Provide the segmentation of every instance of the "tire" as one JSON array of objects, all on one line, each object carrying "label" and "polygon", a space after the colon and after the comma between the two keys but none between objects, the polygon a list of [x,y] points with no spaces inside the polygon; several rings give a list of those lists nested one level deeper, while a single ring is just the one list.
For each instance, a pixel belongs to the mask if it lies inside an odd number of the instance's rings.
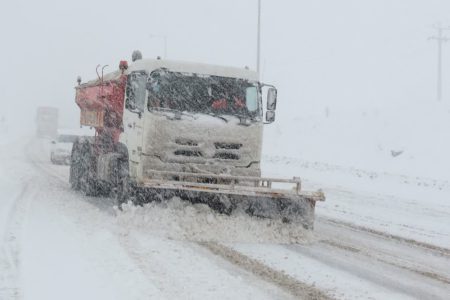
[{"label": "tire", "polygon": [[118,208],[122,210],[122,204],[126,203],[132,197],[133,191],[130,181],[128,163],[122,160],[118,160],[117,177],[117,182],[115,196],[115,201]]},{"label": "tire", "polygon": [[92,152],[92,145],[87,142],[81,145],[81,150],[79,153],[79,165],[80,175],[79,173],[80,188],[86,196],[97,196],[99,193],[99,188],[95,176],[95,172],[91,169],[95,165]]},{"label": "tire", "polygon": [[81,166],[80,161],[79,144],[78,141],[75,141],[72,151],[71,155],[70,172],[69,182],[72,189],[75,190],[80,190],[81,186],[80,181],[81,169],[80,171]]},{"label": "tire", "polygon": [[95,197],[99,195],[101,190],[97,183],[97,181],[90,176],[88,176],[84,182],[83,188],[82,188],[86,196]]}]

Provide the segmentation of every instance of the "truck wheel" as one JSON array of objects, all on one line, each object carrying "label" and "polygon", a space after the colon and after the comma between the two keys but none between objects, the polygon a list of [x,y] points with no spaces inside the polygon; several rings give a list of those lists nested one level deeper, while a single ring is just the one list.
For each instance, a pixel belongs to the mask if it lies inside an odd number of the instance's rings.
[{"label": "truck wheel", "polygon": [[127,163],[123,161],[119,160],[118,165],[117,176],[117,182],[115,196],[116,204],[120,210],[121,208],[122,210],[122,204],[126,203],[131,195],[131,186],[129,176],[128,163]]},{"label": "truck wheel", "polygon": [[128,180],[125,179],[120,182],[119,183],[117,187],[116,198],[116,204],[121,211],[122,209],[122,204],[126,203],[128,199],[129,193],[129,185]]},{"label": "truck wheel", "polygon": [[80,190],[80,174],[81,176],[80,167],[80,162],[78,144],[79,146],[78,141],[76,141],[73,146],[71,157],[70,172],[69,182],[73,190]]},{"label": "truck wheel", "polygon": [[81,190],[85,193],[86,196],[97,196],[99,193],[99,188],[96,180],[95,175],[91,169],[92,169],[93,158],[91,152],[92,149],[90,143],[84,143],[81,147],[80,155],[79,156],[80,166],[79,170],[80,170],[79,178]]},{"label": "truck wheel", "polygon": [[86,196],[89,196],[94,197],[99,195],[99,192],[100,190],[95,179],[90,178],[90,176],[88,176],[84,182],[83,190]]},{"label": "truck wheel", "polygon": [[100,191],[100,188],[95,178],[92,176],[88,166],[85,165],[84,171],[82,176],[81,185],[81,189],[84,193],[86,196],[90,196],[94,197],[99,195]]}]

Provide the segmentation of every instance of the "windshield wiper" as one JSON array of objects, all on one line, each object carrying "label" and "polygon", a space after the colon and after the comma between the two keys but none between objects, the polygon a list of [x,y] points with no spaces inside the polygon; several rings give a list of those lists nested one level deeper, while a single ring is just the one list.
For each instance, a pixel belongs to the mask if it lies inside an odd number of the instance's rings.
[{"label": "windshield wiper", "polygon": [[256,117],[252,115],[240,114],[236,114],[235,116],[239,118],[240,122],[241,125],[243,123],[246,124],[248,123],[244,121],[246,120],[250,120],[249,121],[253,122],[257,121]]},{"label": "windshield wiper", "polygon": [[[171,119],[174,119],[164,113],[171,113],[175,114],[175,117],[178,115],[184,115],[189,116],[193,118],[195,118],[195,114],[197,114],[198,113],[207,115],[218,118],[222,120],[227,123],[229,122],[229,120],[217,114],[205,112],[199,112],[181,111],[172,109],[164,108],[160,108],[154,109],[153,107],[154,110],[159,112]],[[174,118],[177,119],[179,119],[178,118]]]},{"label": "windshield wiper", "polygon": [[[165,108],[153,108],[148,110],[151,111],[153,110],[156,111],[160,113],[166,117],[171,120],[179,120],[181,116],[181,115],[185,115],[191,117],[195,119],[195,118],[192,114],[182,111],[173,109]],[[169,113],[174,114],[174,117],[171,116],[166,113]]]},{"label": "windshield wiper", "polygon": [[226,119],[226,118],[216,114],[212,113],[203,113],[217,118],[218,118],[226,122],[227,123],[228,123],[228,119]]}]

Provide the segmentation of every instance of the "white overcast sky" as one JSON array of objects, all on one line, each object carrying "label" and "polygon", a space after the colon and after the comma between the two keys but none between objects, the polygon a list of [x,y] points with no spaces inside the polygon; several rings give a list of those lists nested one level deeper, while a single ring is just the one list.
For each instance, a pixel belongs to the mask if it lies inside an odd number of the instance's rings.
[{"label": "white overcast sky", "polygon": [[[150,35],[168,35],[168,58],[175,59],[255,68],[257,0],[235,0],[219,1],[205,0],[89,1],[85,0],[69,1],[44,0],[40,1],[2,1],[0,5],[0,28],[1,44],[0,93],[1,113],[11,121],[20,110],[27,119],[33,117],[35,107],[39,105],[57,105],[66,119],[63,125],[75,126],[78,112],[74,100],[74,85],[78,74],[87,80],[94,77],[96,64],[110,64],[109,70],[115,69],[121,59],[129,60],[132,50],[140,49],[147,58],[163,54],[163,41]],[[435,34],[432,25],[439,22],[450,26],[450,1],[446,0],[262,0],[262,56],[263,80],[278,86],[280,99],[279,114],[307,109],[317,104],[350,106],[361,103],[388,107],[391,103],[401,103],[434,101],[436,74],[436,44],[426,39]],[[445,97],[450,101],[450,55],[450,43],[444,47],[444,76]]]}]

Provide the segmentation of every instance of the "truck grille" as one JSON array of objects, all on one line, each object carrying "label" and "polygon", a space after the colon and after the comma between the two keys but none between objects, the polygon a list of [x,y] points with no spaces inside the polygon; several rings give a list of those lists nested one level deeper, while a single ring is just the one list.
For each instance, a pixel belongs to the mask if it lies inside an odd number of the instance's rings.
[{"label": "truck grille", "polygon": [[220,153],[216,153],[213,158],[221,159],[232,160],[239,160],[240,156],[234,153],[222,152]]},{"label": "truck grille", "polygon": [[204,143],[200,143],[197,141],[181,137],[174,140],[176,146],[173,153],[176,156],[181,156],[185,157],[210,159],[231,160],[240,160],[241,156],[240,150],[244,145],[240,143],[220,142]]},{"label": "truck grille", "polygon": [[198,146],[198,143],[195,141],[187,139],[182,139],[180,138],[175,140],[175,143],[179,145],[190,146]]},{"label": "truck grille", "polygon": [[189,150],[183,149],[174,151],[175,156],[180,156],[197,157],[201,157],[203,156],[201,152],[197,150]]},{"label": "truck grille", "polygon": [[214,143],[216,149],[226,149],[231,150],[229,149],[237,150],[241,148],[242,146],[242,144],[234,143],[229,143],[218,142]]}]

